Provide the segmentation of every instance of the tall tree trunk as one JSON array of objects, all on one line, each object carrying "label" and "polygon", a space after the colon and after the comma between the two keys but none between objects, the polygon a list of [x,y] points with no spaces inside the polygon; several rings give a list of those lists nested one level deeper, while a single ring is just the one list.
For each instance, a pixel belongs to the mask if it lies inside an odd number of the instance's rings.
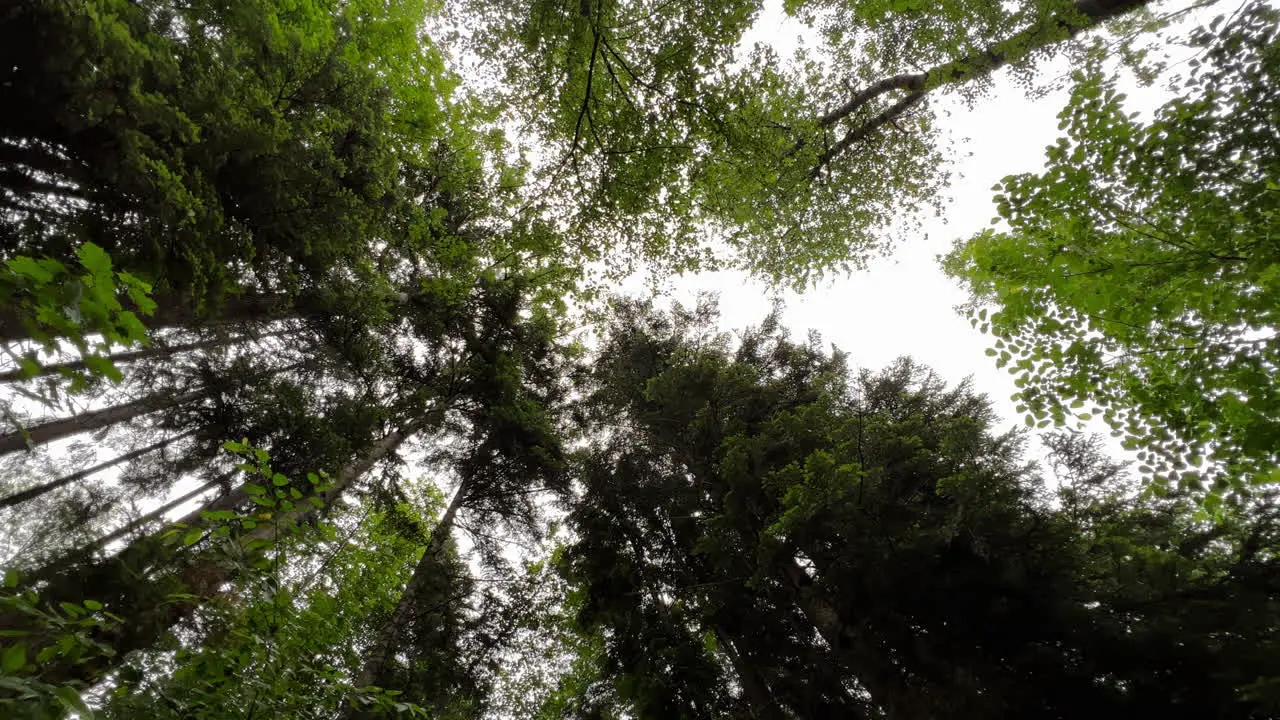
[{"label": "tall tree trunk", "polygon": [[[72,568],[53,577],[40,590],[40,606],[58,607],[61,602],[81,603],[86,599],[97,600],[122,620],[117,625],[93,631],[93,639],[115,650],[112,656],[92,656],[77,662],[54,660],[41,667],[41,680],[53,684],[76,682],[91,686],[120,664],[130,652],[153,646],[172,626],[190,615],[201,602],[222,592],[237,575],[237,568],[211,553],[194,555],[172,573],[150,573],[150,569],[173,561],[173,552],[181,536],[158,532],[134,542],[120,554],[84,568]],[[336,499],[379,460],[391,454],[410,436],[427,423],[423,420],[387,436],[342,468],[324,497],[329,503]],[[0,627],[29,630],[28,644],[34,648],[44,638],[45,629],[33,624],[32,617],[16,612],[0,612]],[[263,523],[235,540],[244,546],[259,539],[272,540],[276,531],[273,523]],[[301,503],[292,511],[278,515],[278,523],[302,522],[317,509],[309,503]],[[174,602],[174,594],[193,597],[192,601]]]},{"label": "tall tree trunk", "polygon": [[[208,328],[235,325],[251,325],[289,318],[310,317],[323,317],[333,312],[340,314],[344,307],[340,299],[335,307],[330,300],[323,299],[320,293],[302,295],[298,297],[283,293],[248,293],[224,298],[216,310],[210,313],[195,312],[190,299],[180,295],[163,294],[153,297],[158,307],[151,316],[139,317],[148,330],[176,327],[193,328]],[[13,307],[0,308],[0,343],[31,340],[31,333],[24,323],[25,314]],[[384,299],[391,303],[402,306],[422,294],[399,291]]]},{"label": "tall tree trunk", "polygon": [[[94,553],[137,529],[162,517],[171,510],[221,484],[227,484],[233,473],[229,472],[213,479],[177,498],[160,506],[117,529],[60,557],[27,575],[25,579],[29,582],[48,581],[76,566],[92,560]],[[229,495],[222,495],[194,511],[178,521],[189,525],[201,520],[201,514],[208,510],[224,509],[218,503]],[[140,551],[142,545],[157,541],[151,535],[138,538],[119,553],[116,557],[127,557]]]},{"label": "tall tree trunk", "polygon": [[[154,297],[157,307],[153,315],[139,317],[149,330],[172,327],[212,327],[254,322],[261,322],[288,317],[297,313],[290,295],[281,293],[250,293],[225,298],[212,314],[197,313],[190,299],[179,295],[161,294]],[[0,310],[0,342],[10,342],[31,339],[31,334],[24,321],[24,313],[12,306]]]},{"label": "tall tree trunk", "polygon": [[[177,395],[167,392],[160,392],[137,400],[68,418],[46,422],[30,428],[0,435],[0,456],[84,432],[90,432],[167,408],[184,404],[212,395],[216,388],[204,388]],[[295,369],[304,365],[305,360],[282,367],[267,370],[253,376],[258,378]]]},{"label": "tall tree trunk", "polygon": [[783,571],[792,589],[798,605],[831,648],[838,650],[848,645],[844,624],[838,613],[812,579],[794,559],[783,560]]},{"label": "tall tree trunk", "polygon": [[[465,500],[470,488],[464,479],[455,492],[448,507],[432,531],[429,541],[393,613],[383,625],[374,641],[365,654],[361,669],[354,679],[353,684],[356,688],[363,688],[374,684],[382,674],[404,627],[410,622],[420,596],[433,578],[431,570],[437,565],[438,556],[444,548],[450,535],[457,512]],[[348,702],[344,717],[349,720],[361,716],[354,702]]]},{"label": "tall tree trunk", "polygon": [[33,427],[0,435],[0,456],[26,449],[84,432],[90,432],[121,422],[127,421],[155,411],[197,400],[214,392],[210,387],[176,395],[168,392],[158,393],[127,403],[81,414],[73,417],[45,422]]},{"label": "tall tree trunk", "polygon": [[[140,350],[123,352],[107,355],[106,359],[118,366],[152,358],[166,358],[182,353],[222,346],[258,339],[263,339],[295,333],[297,329],[292,329],[267,333],[258,338],[242,335],[228,335],[196,342],[170,346],[159,346]],[[21,369],[0,373],[0,383],[16,382],[40,377],[58,374],[64,371],[78,371],[86,369],[86,363],[81,360],[44,365],[33,375],[25,375]]]},{"label": "tall tree trunk", "polygon": [[[142,527],[161,518],[174,509],[196,498],[217,486],[227,483],[233,473],[226,473],[211,480],[137,518],[123,526],[86,545],[76,552],[88,555],[100,549]],[[223,509],[222,504],[223,499],[229,497],[235,493],[228,493],[218,497],[184,517],[179,522],[190,524],[201,519],[201,514],[206,511]]]},{"label": "tall tree trunk", "polygon": [[195,434],[196,430],[189,431],[170,437],[124,454],[89,468],[75,472],[57,479],[0,499],[0,508],[10,507],[28,501],[71,483],[167,446]]},{"label": "tall tree trunk", "polygon": [[[175,522],[187,525],[195,525],[201,521],[204,513],[228,510],[234,510],[241,507],[249,502],[249,496],[242,484],[214,498],[204,505],[189,512]],[[206,486],[211,487],[215,484],[228,485],[233,473],[229,473],[216,478]]]},{"label": "tall tree trunk", "polygon": [[842,660],[857,680],[871,694],[873,703],[889,718],[902,718],[896,700],[904,696],[905,684],[902,677],[895,677],[893,672],[886,669],[885,653],[873,643],[864,638],[842,618],[840,613],[825,593],[792,557],[782,562],[782,570],[796,603],[830,648],[833,654]]},{"label": "tall tree trunk", "polygon": [[[319,495],[326,505],[331,505],[357,480],[371,469],[377,462],[391,454],[407,439],[428,425],[431,420],[442,416],[443,412],[430,414],[422,419],[413,422],[400,430],[390,433],[357,459],[349,464],[338,474],[330,488]],[[315,507],[307,503],[298,503],[294,510],[285,513],[281,513],[279,517],[289,523],[300,523],[315,512]],[[269,537],[272,532],[270,525],[260,525],[253,531],[242,536],[242,541],[246,543],[254,539],[264,539]],[[243,486],[228,496],[243,492]]]},{"label": "tall tree trunk", "polygon": [[792,720],[795,715],[784,711],[775,698],[766,681],[754,666],[741,656],[732,639],[727,633],[717,627],[714,630],[720,646],[731,663],[750,705],[751,716],[757,720]]}]

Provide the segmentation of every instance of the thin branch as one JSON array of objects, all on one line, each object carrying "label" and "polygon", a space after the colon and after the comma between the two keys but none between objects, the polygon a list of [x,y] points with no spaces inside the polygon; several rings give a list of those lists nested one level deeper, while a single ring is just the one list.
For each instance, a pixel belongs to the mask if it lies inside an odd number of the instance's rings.
[{"label": "thin branch", "polygon": [[591,27],[593,40],[587,72],[586,84],[582,104],[576,120],[573,138],[569,151],[574,166],[575,174],[579,175],[577,154],[581,136],[582,127],[584,119],[588,119],[590,105],[592,98],[592,91],[596,61],[602,36],[594,20]]}]

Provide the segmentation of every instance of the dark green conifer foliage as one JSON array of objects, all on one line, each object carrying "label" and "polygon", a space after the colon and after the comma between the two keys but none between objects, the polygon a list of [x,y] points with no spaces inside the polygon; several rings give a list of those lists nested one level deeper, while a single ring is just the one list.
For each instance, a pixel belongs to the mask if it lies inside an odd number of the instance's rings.
[{"label": "dark green conifer foliage", "polygon": [[[1275,517],[1240,508],[1240,526],[1228,529],[1194,521],[1172,501],[1135,501],[1110,488],[1102,505],[1054,507],[1036,469],[1025,462],[1017,433],[994,433],[990,405],[963,385],[949,388],[930,372],[904,359],[881,373],[849,373],[843,355],[789,340],[773,316],[735,344],[712,330],[708,307],[662,315],[641,305],[623,305],[589,384],[591,417],[612,419],[583,454],[570,522],[578,537],[565,557],[564,570],[586,589],[580,622],[605,631],[611,674],[642,717],[724,717],[729,696],[750,707],[756,716],[938,718],[1154,715],[1248,717],[1264,708],[1255,696],[1276,636],[1276,557],[1258,550],[1276,533]],[[1115,470],[1077,453],[1078,470],[1113,482]],[[1257,608],[1247,616],[1226,617],[1212,607],[1228,598]],[[1186,542],[1171,543],[1166,523],[1181,523]],[[1236,639],[1254,648],[1245,654],[1231,648]]]},{"label": "dark green conifer foliage", "polygon": [[[111,0],[72,3],[32,0],[7,6],[0,28],[4,68],[0,104],[24,111],[7,113],[0,127],[0,184],[4,189],[3,253],[66,256],[85,239],[105,247],[122,267],[149,277],[191,311],[245,286],[275,292],[322,281],[367,259],[401,182],[401,168],[415,160],[402,141],[428,147],[448,135],[441,94],[449,88],[439,56],[415,31],[426,7],[419,2],[372,3],[170,2]],[[425,91],[412,94],[397,86],[410,72]]]}]

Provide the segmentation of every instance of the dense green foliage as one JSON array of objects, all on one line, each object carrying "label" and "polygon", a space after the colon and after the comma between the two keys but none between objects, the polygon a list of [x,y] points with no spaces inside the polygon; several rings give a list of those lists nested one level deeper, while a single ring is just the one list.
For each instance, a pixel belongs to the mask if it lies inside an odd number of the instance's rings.
[{"label": "dense green foliage", "polygon": [[[39,349],[50,353],[60,351],[63,342],[73,344],[81,365],[63,373],[74,381],[70,388],[73,392],[85,386],[95,376],[105,376],[118,381],[121,373],[106,356],[116,346],[127,347],[148,344],[147,330],[137,315],[150,316],[157,306],[150,298],[151,286],[130,273],[113,271],[111,259],[103,249],[89,242],[76,249],[77,266],[73,269],[50,257],[35,258],[21,255],[9,259],[0,275],[0,300],[16,320],[24,336],[36,341],[37,347],[17,359],[21,376],[29,377],[40,373]],[[125,309],[123,302],[129,302],[138,312]]]},{"label": "dense green foliage", "polygon": [[[1140,59],[1146,31],[1164,22],[1139,0],[950,1],[798,0],[781,4],[820,40],[790,58],[744,44],[767,9],[759,0],[15,0],[0,16],[0,415],[0,716],[19,718],[563,718],[886,719],[1074,717],[1263,718],[1280,715],[1280,501],[1270,484],[1276,465],[1274,242],[1277,14],[1254,4],[1194,36],[1204,54],[1151,121],[1125,116],[1107,62]],[[733,266],[793,287],[861,265],[940,199],[948,177],[936,93],[979,99],[1000,68],[1032,78],[1037,60],[1066,48],[1086,59],[1045,173],[1007,179],[997,200],[1008,227],[961,243],[946,265],[974,291],[974,322],[998,334],[997,361],[1017,368],[1030,425],[1064,425],[1077,404],[1093,401],[1161,479],[1150,493],[1092,437],[1061,429],[1043,435],[1048,459],[1033,463],[1032,430],[1006,431],[984,397],[904,358],[881,372],[851,371],[842,352],[790,339],[777,314],[733,337],[722,332],[712,303],[689,309],[599,293],[637,267],[666,273]]]},{"label": "dense green foliage", "polygon": [[643,717],[718,717],[748,710],[755,717],[995,718],[1037,716],[1261,717],[1275,699],[1267,688],[1276,661],[1277,557],[1258,546],[1278,531],[1271,497],[1255,519],[1241,510],[1222,526],[1190,521],[1185,497],[1146,502],[1124,494],[1117,468],[1099,460],[1088,444],[1063,439],[1058,457],[1077,479],[1052,503],[1039,472],[1022,459],[1018,433],[994,434],[989,404],[966,387],[946,388],[933,374],[905,360],[882,372],[851,376],[840,354],[789,341],[773,317],[732,346],[708,321],[706,310],[663,316],[635,307],[622,310],[594,376],[591,411],[609,419],[609,430],[583,455],[581,493],[569,517],[577,539],[566,556],[566,570],[588,593],[579,621],[607,632],[608,670]]},{"label": "dense green foliage", "polygon": [[447,2],[492,76],[483,88],[535,139],[547,161],[536,167],[537,207],[561,220],[570,236],[597,253],[619,245],[660,272],[737,266],[781,284],[803,287],[834,271],[858,267],[886,247],[889,226],[934,205],[948,174],[936,146],[941,125],[926,101],[930,92],[956,86],[972,96],[992,71],[1009,63],[1020,67],[1077,33],[1144,4],[1136,0],[1030,0],[1015,3],[800,0],[786,3],[788,11],[822,32],[818,53],[802,48],[794,58],[781,57],[767,46],[741,47],[745,34],[763,10],[761,0],[733,0],[711,4],[689,0],[556,0],[481,2]]},{"label": "dense green foliage", "polygon": [[996,201],[1008,231],[988,231],[959,244],[946,263],[973,290],[973,320],[997,336],[993,354],[1019,376],[1020,398],[1034,422],[1060,422],[1082,410],[1098,413],[1149,455],[1150,470],[1160,481],[1200,489],[1207,479],[1216,492],[1280,480],[1280,390],[1275,383],[1280,362],[1280,256],[1274,234],[1280,214],[1280,35],[1280,15],[1272,8],[1253,4],[1229,23],[1202,31],[1194,40],[1199,52],[1178,88],[1181,93],[1146,122],[1125,113],[1124,98],[1097,69],[1081,73],[1061,123],[1068,135],[1049,150],[1044,173],[1006,178]]},{"label": "dense green foliage", "polygon": [[389,84],[421,71],[425,87],[444,72],[438,56],[412,33],[412,18],[422,16],[422,4],[252,3],[139,3],[107,1],[87,3],[36,2],[10,7],[4,25],[5,105],[27,111],[7,114],[3,134],[8,173],[63,188],[60,193],[34,186],[24,195],[16,182],[6,186],[6,200],[14,209],[5,232],[9,248],[60,253],[74,237],[93,239],[127,265],[145,270],[168,290],[201,292],[237,286],[256,268],[276,283],[367,254],[367,240],[381,207],[376,201],[393,189],[401,159],[394,158],[399,125],[422,123],[427,137],[445,136],[443,110],[436,92],[398,93],[393,102]]}]

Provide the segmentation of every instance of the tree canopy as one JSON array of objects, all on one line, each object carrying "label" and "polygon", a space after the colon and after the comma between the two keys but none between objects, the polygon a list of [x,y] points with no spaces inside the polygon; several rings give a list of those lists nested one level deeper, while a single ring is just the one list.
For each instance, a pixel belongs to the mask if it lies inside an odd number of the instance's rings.
[{"label": "tree canopy", "polygon": [[987,231],[960,243],[947,260],[948,271],[965,281],[973,294],[972,317],[997,338],[992,354],[1019,376],[1020,398],[1032,422],[1063,421],[1069,416],[1099,414],[1127,436],[1130,447],[1150,456],[1147,469],[1163,482],[1213,488],[1215,495],[1279,479],[1280,408],[1277,390],[1280,255],[1272,238],[1280,205],[1277,116],[1280,111],[1277,13],[1273,8],[1251,4],[1227,25],[1217,22],[1194,37],[1197,54],[1177,87],[1182,93],[1145,121],[1125,113],[1124,97],[1097,68],[1079,73],[1070,103],[1059,116],[1067,135],[1048,151],[1045,172],[1005,178],[996,201],[1008,231]]},{"label": "tree canopy", "polygon": [[602,0],[490,3],[459,0],[449,4],[493,77],[483,87],[539,145],[539,208],[556,216],[569,234],[597,253],[619,245],[660,272],[739,266],[779,284],[802,288],[832,273],[862,267],[868,258],[888,249],[887,230],[935,205],[949,175],[938,146],[944,129],[927,101],[933,93],[953,88],[973,97],[993,71],[1010,64],[1024,69],[1061,43],[1146,4],[1135,0],[1036,0],[1016,3],[800,1],[785,3],[786,11],[820,32],[820,47],[783,58],[766,46],[743,47],[744,38],[764,6],[759,0],[721,2]]},{"label": "tree canopy", "polygon": [[[1150,8],[1141,0],[909,1],[761,0],[14,0],[0,16],[0,463],[0,716],[20,718],[525,718],[738,720],[1141,717],[1255,719],[1280,715],[1280,534],[1275,387],[1276,11],[1253,2],[1193,33],[1196,55],[1152,118],[1127,115],[1114,67],[1142,61],[1156,29],[1199,8]],[[939,206],[949,179],[943,93],[980,103],[998,70],[1033,81],[1039,61],[1066,51],[1080,66],[1045,170],[1006,179],[995,191],[1003,226],[960,242],[943,265],[973,293],[973,324],[996,335],[995,362],[1015,369],[1029,428],[1010,429],[970,382],[951,383],[909,358],[869,371],[817,336],[794,340],[776,313],[731,335],[709,297],[692,307],[614,293],[622,278],[731,267],[795,289],[864,265]],[[811,37],[793,57],[747,44],[767,11],[799,20]],[[1145,460],[1136,471],[1070,422],[1097,413]]]},{"label": "tree canopy", "polygon": [[[1020,433],[994,431],[990,405],[966,386],[948,388],[930,371],[904,359],[881,373],[850,373],[841,354],[789,340],[774,316],[732,344],[709,323],[707,308],[664,316],[634,305],[622,311],[594,375],[591,410],[611,419],[600,440],[582,453],[580,496],[569,516],[577,539],[564,558],[568,573],[586,588],[579,622],[605,632],[609,672],[643,717],[730,717],[736,705],[755,717],[1073,717],[1094,714],[1251,717],[1266,706],[1252,691],[1274,661],[1253,653],[1271,644],[1277,626],[1242,616],[1226,623],[1218,607],[1258,601],[1256,618],[1275,616],[1274,555],[1253,555],[1254,539],[1276,532],[1270,509],[1219,526],[1178,517],[1185,495],[1155,502],[1124,495],[1112,466],[1088,444],[1064,435],[1055,457],[1077,480],[1055,492],[1023,457]],[[1192,641],[1173,630],[1209,622],[1221,632],[1212,642]]]}]

